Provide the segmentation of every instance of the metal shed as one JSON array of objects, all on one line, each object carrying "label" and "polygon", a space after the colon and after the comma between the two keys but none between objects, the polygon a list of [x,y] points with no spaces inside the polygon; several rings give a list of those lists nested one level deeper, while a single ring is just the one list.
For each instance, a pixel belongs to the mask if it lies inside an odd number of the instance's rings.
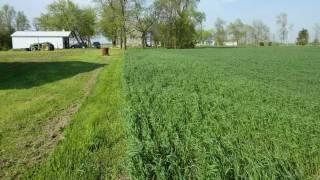
[{"label": "metal shed", "polygon": [[69,48],[69,39],[71,35],[71,31],[17,31],[11,35],[12,39],[13,50],[14,49],[22,49],[29,48],[31,44],[48,42],[52,44],[53,44],[56,49],[60,49]]}]

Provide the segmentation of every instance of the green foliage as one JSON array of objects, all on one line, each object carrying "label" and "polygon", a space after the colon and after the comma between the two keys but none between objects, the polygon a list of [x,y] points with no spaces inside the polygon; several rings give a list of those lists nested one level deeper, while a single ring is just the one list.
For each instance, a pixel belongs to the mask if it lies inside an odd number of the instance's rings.
[{"label": "green foliage", "polygon": [[309,33],[307,29],[303,29],[299,32],[298,36],[296,44],[297,42],[297,45],[303,45],[303,46],[308,44],[309,40]]},{"label": "green foliage", "polygon": [[228,27],[228,33],[233,37],[231,38],[239,44],[241,40],[245,37],[246,33],[246,30],[245,25],[240,19],[236,19],[238,20],[235,20],[235,22],[229,24]]},{"label": "green foliage", "polygon": [[223,45],[226,39],[225,20],[224,22],[222,19],[218,18],[217,19],[215,23],[215,34],[214,32],[215,41],[216,45],[220,46],[224,46]]},{"label": "green foliage", "polygon": [[29,28],[30,26],[28,20],[24,14],[25,13],[18,11],[17,13],[14,8],[8,5],[5,5],[0,8],[0,50],[6,50],[11,48],[12,47],[12,43],[10,35],[16,30],[25,30]]},{"label": "green foliage", "polygon": [[10,35],[12,33],[10,33],[6,31],[1,31],[0,29],[0,51],[3,50],[7,50],[11,48],[12,47],[12,43]]},{"label": "green foliage", "polygon": [[130,178],[135,179],[315,179],[319,177],[320,161],[320,128],[319,119],[320,115],[319,68],[319,62],[320,56],[318,48],[274,48],[269,48],[204,49],[186,50],[131,50],[126,54],[125,69],[125,91],[128,104],[127,119],[129,123],[129,158],[128,162]]},{"label": "green foliage", "polygon": [[112,40],[113,46],[116,46],[117,44],[118,38],[120,37],[121,21],[120,17],[117,14],[117,12],[115,8],[112,4],[108,4],[103,7],[102,16],[102,17],[99,21],[99,28],[101,32],[102,32],[104,36]]},{"label": "green foliage", "polygon": [[177,48],[193,48],[195,47],[196,39],[196,34],[195,25],[190,20],[187,12],[182,12],[180,16],[176,20],[176,27],[179,27],[178,30],[176,41],[176,44]]},{"label": "green foliage", "polygon": [[96,14],[94,10],[89,8],[80,9],[77,5],[70,0],[59,0],[50,4],[47,9],[47,13],[43,14],[38,18],[37,17],[35,21],[38,27],[43,30],[59,30],[57,31],[65,30],[72,31],[74,36],[78,42],[85,42],[90,43],[90,39],[95,33]]},{"label": "green foliage", "polygon": [[154,7],[157,13],[159,13],[159,21],[155,26],[158,27],[158,31],[156,31],[156,39],[160,39],[161,43],[164,47],[171,48],[193,48],[197,40],[196,25],[203,22],[203,14],[197,13],[197,6],[198,0],[184,1],[180,1],[174,0],[176,1],[166,0],[156,0],[154,3]]},{"label": "green foliage", "polygon": [[198,42],[202,44],[209,40],[209,39],[213,37],[212,31],[206,30],[198,30],[197,33],[197,38]]},{"label": "green foliage", "polygon": [[26,16],[23,12],[18,12],[15,19],[16,24],[14,25],[16,26],[15,30],[20,31],[28,30],[30,27],[29,21]]}]

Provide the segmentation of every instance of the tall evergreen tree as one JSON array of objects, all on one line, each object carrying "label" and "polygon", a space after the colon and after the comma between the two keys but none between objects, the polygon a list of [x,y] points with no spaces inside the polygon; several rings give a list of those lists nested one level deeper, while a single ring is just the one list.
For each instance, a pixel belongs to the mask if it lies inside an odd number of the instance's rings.
[{"label": "tall evergreen tree", "polygon": [[301,45],[303,46],[308,44],[309,42],[309,33],[307,29],[302,29],[299,33],[297,39],[297,45]]}]

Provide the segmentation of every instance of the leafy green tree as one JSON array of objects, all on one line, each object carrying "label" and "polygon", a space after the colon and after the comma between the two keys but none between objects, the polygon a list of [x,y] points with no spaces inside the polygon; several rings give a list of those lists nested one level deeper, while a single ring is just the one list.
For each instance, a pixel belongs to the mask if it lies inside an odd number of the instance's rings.
[{"label": "leafy green tree", "polygon": [[71,31],[73,36],[80,44],[85,42],[90,43],[89,40],[94,33],[96,18],[95,12],[91,9],[81,9],[74,3],[70,0],[59,0],[54,2],[47,7],[47,13],[42,14],[40,17],[35,20],[38,24],[38,27],[43,30],[67,30]]},{"label": "leafy green tree", "polygon": [[13,32],[14,30],[14,21],[16,14],[16,12],[13,7],[12,7],[8,5],[4,5],[1,9],[1,14],[0,12],[1,18],[1,20],[3,25],[2,29],[9,32]]},{"label": "leafy green tree", "polygon": [[225,26],[226,22],[220,18],[217,18],[214,24],[215,27],[214,32],[214,36],[216,45],[221,46],[223,45],[225,40],[226,40],[226,33]]},{"label": "leafy green tree", "polygon": [[231,36],[233,40],[237,42],[239,45],[240,43],[240,41],[244,38],[246,34],[246,30],[245,25],[240,19],[238,19],[228,25],[228,32]]},{"label": "leafy green tree", "polygon": [[99,26],[99,28],[103,35],[111,40],[114,47],[117,45],[118,39],[120,37],[121,21],[115,8],[111,2],[110,4],[109,4],[102,6],[102,12],[101,17],[98,24]]},{"label": "leafy green tree", "polygon": [[24,13],[19,11],[18,13],[16,12],[14,8],[8,5],[5,5],[0,8],[0,50],[5,49],[10,49],[12,46],[11,36],[10,36],[14,31],[19,30],[25,30],[30,28],[29,22],[27,18],[24,14]]},{"label": "leafy green tree", "polygon": [[29,21],[23,12],[19,11],[16,16],[15,21],[15,28],[17,31],[21,31],[28,30],[30,27]]},{"label": "leafy green tree", "polygon": [[81,10],[81,22],[79,22],[78,28],[78,32],[80,36],[81,37],[87,42],[90,47],[91,45],[91,37],[95,35],[96,31],[96,19],[97,19],[95,10],[91,8],[86,8]]},{"label": "leafy green tree", "polygon": [[182,12],[176,21],[176,27],[177,31],[175,32],[178,32],[176,38],[176,45],[174,45],[178,48],[192,48],[195,46],[196,40],[196,32],[194,23],[191,21],[190,21],[189,17],[188,12]]},{"label": "leafy green tree", "polygon": [[168,48],[185,48],[194,47],[197,40],[196,25],[200,22],[197,19],[197,5],[200,0],[156,0],[154,3],[155,10],[159,13],[159,20],[157,25],[161,31],[159,32],[161,39],[161,44]]},{"label": "leafy green tree", "polygon": [[301,45],[303,46],[308,44],[309,40],[309,33],[307,29],[303,29],[299,32],[297,40],[297,45]]},{"label": "leafy green tree", "polygon": [[212,31],[208,30],[200,30],[197,32],[198,42],[198,43],[203,44],[201,45],[205,44],[205,42],[209,40],[209,39],[213,37]]},{"label": "leafy green tree", "polygon": [[121,48],[127,49],[127,36],[129,32],[132,18],[131,16],[132,0],[93,0],[101,7],[102,13],[101,15],[99,24],[100,28],[105,36],[113,40],[113,45],[116,45],[117,40],[120,39],[120,44]]},{"label": "leafy green tree", "polygon": [[195,12],[195,16],[194,14],[196,20],[200,27],[199,28],[198,32],[197,33],[197,37],[198,35],[197,41],[201,43],[202,45],[203,41],[204,41],[208,39],[204,37],[204,34],[205,32],[203,28],[203,23],[206,19],[206,17],[205,13],[201,12]]}]

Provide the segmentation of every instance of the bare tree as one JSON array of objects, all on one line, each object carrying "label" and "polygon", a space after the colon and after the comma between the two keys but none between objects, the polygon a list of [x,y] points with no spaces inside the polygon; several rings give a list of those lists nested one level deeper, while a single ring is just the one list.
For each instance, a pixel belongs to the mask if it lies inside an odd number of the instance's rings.
[{"label": "bare tree", "polygon": [[320,38],[319,40],[320,36],[320,24],[318,23],[317,22],[314,26],[314,42],[315,44],[319,44]]},{"label": "bare tree", "polygon": [[269,40],[270,38],[270,30],[268,26],[263,23],[263,22],[259,20],[255,20],[252,25],[252,36],[254,40],[254,42],[257,46],[260,42],[265,42]]},{"label": "bare tree", "polygon": [[289,31],[292,29],[293,25],[288,23],[288,17],[286,13],[281,13],[281,14],[277,16],[277,23],[278,27],[279,37],[281,41],[281,43],[286,44],[288,43],[288,39]]}]

